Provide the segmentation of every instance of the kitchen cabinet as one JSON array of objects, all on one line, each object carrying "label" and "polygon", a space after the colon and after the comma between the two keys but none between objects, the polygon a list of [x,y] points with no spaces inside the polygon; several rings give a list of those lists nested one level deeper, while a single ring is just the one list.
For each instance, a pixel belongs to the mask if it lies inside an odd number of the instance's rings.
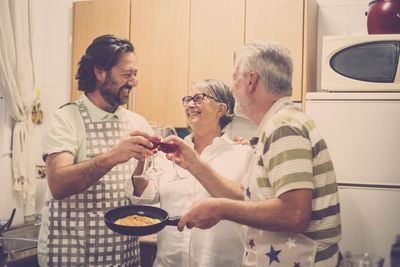
[{"label": "kitchen cabinet", "polygon": [[190,1],[184,0],[132,0],[131,13],[131,40],[135,47],[139,71],[138,74],[138,83],[135,93],[135,97],[134,110],[145,118],[150,121],[154,121],[162,125],[170,125],[176,127],[186,127],[186,121],[181,102],[182,97],[186,95],[188,91],[189,38]]},{"label": "kitchen cabinet", "polygon": [[76,100],[82,92],[77,90],[77,83],[75,79],[78,63],[86,48],[94,38],[103,34],[114,34],[131,40],[134,46],[138,64],[138,84],[131,95],[127,108],[132,109],[150,121],[154,121],[162,125],[171,125],[177,127],[186,127],[186,122],[181,103],[181,98],[186,95],[188,90],[189,32],[190,1],[184,0],[97,0],[93,1],[87,1],[73,2],[73,36],[71,96],[71,100]]},{"label": "kitchen cabinet", "polygon": [[[77,81],[75,77],[79,66],[78,63],[86,49],[95,38],[104,34],[112,34],[129,39],[130,5],[130,0],[98,0],[94,1],[79,1],[73,3],[72,57],[71,62],[71,101],[77,100],[83,91],[79,91]],[[128,102],[132,103],[132,99]]]},{"label": "kitchen cabinet", "polygon": [[305,102],[305,94],[309,91],[315,91],[316,85],[316,69],[317,47],[317,5],[316,0],[278,0],[246,0],[246,14],[245,31],[246,35],[245,40],[246,43],[254,40],[274,40],[279,42],[286,46],[290,51],[293,59],[293,77],[292,84],[293,88],[292,101]]},{"label": "kitchen cabinet", "polygon": [[189,77],[189,84],[200,79],[215,78],[222,80],[229,85],[231,84],[235,52],[244,44],[244,30],[245,0],[191,0],[191,7],[190,30],[190,54]]},{"label": "kitchen cabinet", "polygon": [[206,78],[218,78],[230,85],[235,52],[244,44],[256,40],[275,40],[286,46],[291,52],[293,59],[293,90],[292,101],[304,102],[305,94],[310,91],[315,91],[316,85],[317,28],[317,0],[304,0],[300,1],[284,0],[277,1],[273,0],[222,0],[218,1],[206,0],[191,0],[190,55],[189,82]]},{"label": "kitchen cabinet", "polygon": [[[80,58],[84,49],[96,35],[111,33],[129,38],[134,45],[139,68],[138,83],[132,103],[129,107],[149,120],[164,125],[171,125],[175,127],[187,127],[186,120],[181,103],[181,98],[187,94],[191,83],[199,79],[218,78],[230,85],[235,54],[244,43],[259,39],[276,40],[287,46],[291,51],[294,62],[293,93],[292,101],[304,102],[306,92],[315,91],[316,83],[317,19],[317,0],[301,0],[297,1],[287,0],[274,1],[268,0],[101,0],[95,1],[74,3],[73,61],[77,65],[76,54]],[[73,79],[76,72],[76,65],[73,71]],[[72,91],[76,90],[76,86],[72,85]],[[78,94],[72,92],[73,98]],[[94,19],[101,16],[102,20]]]}]

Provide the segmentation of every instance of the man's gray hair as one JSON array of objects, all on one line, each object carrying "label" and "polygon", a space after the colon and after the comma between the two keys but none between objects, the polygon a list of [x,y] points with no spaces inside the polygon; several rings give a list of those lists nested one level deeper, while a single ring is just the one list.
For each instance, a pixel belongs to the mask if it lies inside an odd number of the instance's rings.
[{"label": "man's gray hair", "polygon": [[206,89],[212,97],[214,97],[217,102],[224,103],[227,105],[227,110],[225,114],[219,119],[219,123],[221,128],[222,129],[233,120],[234,115],[234,111],[235,101],[233,96],[229,88],[223,81],[216,79],[204,79],[206,80],[201,80],[191,83],[191,90],[202,89]]},{"label": "man's gray hair", "polygon": [[250,72],[256,72],[265,88],[268,92],[274,95],[285,95],[290,96],[292,93],[292,80],[293,64],[290,52],[287,48],[276,42],[272,41],[255,41],[245,45],[245,46],[240,49],[239,54],[239,59],[241,59],[239,71],[246,77]]}]

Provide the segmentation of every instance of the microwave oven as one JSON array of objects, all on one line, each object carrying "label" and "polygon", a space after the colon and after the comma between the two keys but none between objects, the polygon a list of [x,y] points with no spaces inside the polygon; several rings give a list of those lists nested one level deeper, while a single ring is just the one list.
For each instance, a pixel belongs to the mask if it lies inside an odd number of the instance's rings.
[{"label": "microwave oven", "polygon": [[370,92],[374,91],[381,92],[400,91],[400,34],[381,34],[379,35],[347,36],[324,36],[323,41],[321,64],[321,90],[326,91],[341,91],[358,92],[366,91]]}]

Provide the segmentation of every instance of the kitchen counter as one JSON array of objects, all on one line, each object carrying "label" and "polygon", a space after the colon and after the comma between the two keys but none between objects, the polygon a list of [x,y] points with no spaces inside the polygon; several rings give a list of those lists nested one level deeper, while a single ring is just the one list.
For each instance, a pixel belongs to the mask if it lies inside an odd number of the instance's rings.
[{"label": "kitchen counter", "polygon": [[[39,266],[37,262],[37,241],[39,232],[40,225],[36,225],[32,222],[17,226],[11,228],[0,236],[0,243],[2,246],[0,256],[0,267],[23,267],[27,266],[34,267]],[[152,266],[156,254],[157,240],[156,234],[151,235],[141,236],[139,239],[141,254],[142,267]],[[5,244],[4,239],[8,239]]]},{"label": "kitchen counter", "polygon": [[0,236],[0,242],[2,246],[2,251],[0,257],[0,267],[7,266],[9,267],[28,266],[32,267],[39,266],[37,262],[37,240],[40,226],[36,225],[32,222],[17,226],[11,228]]}]

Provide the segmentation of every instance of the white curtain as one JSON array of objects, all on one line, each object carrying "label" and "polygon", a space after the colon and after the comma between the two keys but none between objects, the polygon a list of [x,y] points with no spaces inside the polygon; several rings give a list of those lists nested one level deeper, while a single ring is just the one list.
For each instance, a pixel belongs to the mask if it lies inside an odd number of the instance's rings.
[{"label": "white curtain", "polygon": [[33,197],[35,193],[34,167],[30,149],[30,137],[32,136],[33,126],[31,119],[31,110],[34,99],[34,76],[32,60],[31,23],[32,19],[31,13],[30,0],[0,0],[0,90],[2,91],[7,107],[9,113],[13,120],[12,167],[14,182],[14,189],[20,193],[25,203],[29,202],[34,205]]}]

